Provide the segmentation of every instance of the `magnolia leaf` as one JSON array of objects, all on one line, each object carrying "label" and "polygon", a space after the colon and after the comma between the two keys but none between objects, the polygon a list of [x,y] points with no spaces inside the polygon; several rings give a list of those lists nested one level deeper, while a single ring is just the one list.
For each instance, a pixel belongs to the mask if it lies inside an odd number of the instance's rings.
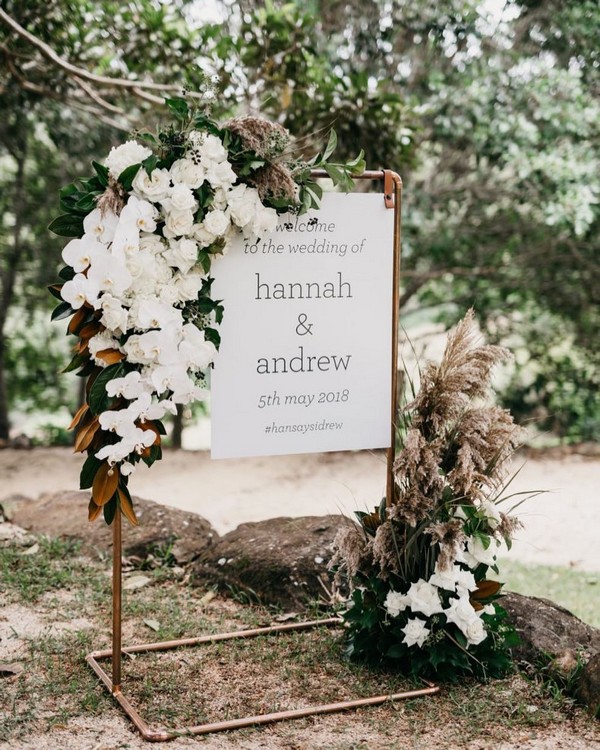
[{"label": "magnolia leaf", "polygon": [[92,497],[96,505],[102,506],[109,502],[115,494],[119,481],[120,475],[117,467],[111,467],[107,461],[104,461],[96,473],[92,486]]},{"label": "magnolia leaf", "polygon": [[79,353],[77,353],[66,367],[61,370],[62,373],[67,373],[77,369],[83,365],[87,362],[87,358],[83,356]]},{"label": "magnolia leaf", "polygon": [[138,526],[138,520],[135,513],[129,492],[126,488],[121,485],[117,488],[117,492],[120,508],[122,513],[133,526]]},{"label": "magnolia leaf", "polygon": [[101,359],[109,365],[117,363],[123,360],[125,356],[124,353],[112,348],[98,351],[95,355],[97,359]]},{"label": "magnolia leaf", "polygon": [[117,501],[116,497],[114,497],[103,506],[103,513],[104,519],[107,525],[111,525],[115,517],[117,509]]},{"label": "magnolia leaf", "polygon": [[65,281],[72,280],[76,274],[74,270],[71,266],[65,266],[59,271],[58,276]]},{"label": "magnolia leaf", "polygon": [[91,522],[95,520],[100,514],[102,510],[101,506],[96,505],[93,499],[94,498],[90,498],[88,509],[88,520]]},{"label": "magnolia leaf", "polygon": [[78,334],[82,339],[88,339],[95,335],[105,328],[99,321],[93,320],[82,327]]},{"label": "magnolia leaf", "polygon": [[77,310],[69,322],[67,329],[67,334],[76,334],[81,325],[83,325],[88,315],[88,309],[83,306]]},{"label": "magnolia leaf", "polygon": [[58,236],[69,237],[80,237],[84,234],[83,225],[83,216],[75,216],[72,214],[63,214],[52,221],[48,228],[51,231]]},{"label": "magnolia leaf", "polygon": [[47,287],[49,292],[57,299],[61,301],[62,301],[62,297],[61,292],[63,284],[54,284]]},{"label": "magnolia leaf", "polygon": [[74,416],[68,428],[66,429],[70,430],[74,429],[79,423],[83,416],[87,411],[89,407],[85,402],[77,411]]},{"label": "magnolia leaf", "polygon": [[106,409],[109,399],[106,393],[106,384],[111,380],[124,374],[125,370],[122,364],[118,363],[109,366],[100,372],[100,373],[95,379],[89,393],[88,403],[93,414],[99,414]]},{"label": "magnolia leaf", "polygon": [[59,320],[63,319],[72,315],[75,311],[68,302],[61,302],[53,311],[51,315],[51,321]]},{"label": "magnolia leaf", "polygon": [[77,433],[74,445],[74,452],[83,452],[89,447],[100,427],[100,425],[98,417],[93,417],[88,421],[86,416],[86,422],[83,423]]},{"label": "magnolia leaf", "polygon": [[490,580],[482,580],[477,583],[477,589],[470,594],[470,600],[486,599],[497,594],[500,590],[502,586],[501,582]]},{"label": "magnolia leaf", "polygon": [[88,456],[82,467],[80,475],[80,489],[91,489],[95,476],[102,464],[103,463],[92,454]]},{"label": "magnolia leaf", "polygon": [[160,445],[153,444],[150,448],[145,448],[141,455],[141,457],[145,464],[150,467],[154,462],[162,458],[162,449]]}]

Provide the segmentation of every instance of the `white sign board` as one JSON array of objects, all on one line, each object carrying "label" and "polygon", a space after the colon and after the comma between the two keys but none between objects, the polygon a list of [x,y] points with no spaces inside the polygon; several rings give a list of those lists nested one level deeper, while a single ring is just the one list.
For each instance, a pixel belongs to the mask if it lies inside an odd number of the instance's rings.
[{"label": "white sign board", "polygon": [[214,262],[213,298],[223,300],[225,314],[220,330],[222,342],[211,377],[212,458],[223,458],[379,448],[390,446],[391,361],[394,211],[385,208],[382,194],[325,194],[320,209],[301,216],[282,215],[276,229],[255,243],[239,238],[226,256]]}]

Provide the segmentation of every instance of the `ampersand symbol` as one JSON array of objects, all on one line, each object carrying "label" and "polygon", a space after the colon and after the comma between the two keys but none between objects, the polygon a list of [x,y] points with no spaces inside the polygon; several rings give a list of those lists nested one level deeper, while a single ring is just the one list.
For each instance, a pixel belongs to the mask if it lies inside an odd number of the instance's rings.
[{"label": "ampersand symbol", "polygon": [[300,314],[298,317],[298,324],[296,327],[296,334],[302,336],[308,334],[312,335],[312,330],[313,324],[307,324],[307,320],[308,316],[305,314]]}]

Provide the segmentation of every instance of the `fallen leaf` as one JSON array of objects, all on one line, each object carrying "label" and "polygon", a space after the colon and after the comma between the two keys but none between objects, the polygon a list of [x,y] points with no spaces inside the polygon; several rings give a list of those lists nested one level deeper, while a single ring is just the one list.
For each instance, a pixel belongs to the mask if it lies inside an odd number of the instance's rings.
[{"label": "fallen leaf", "polygon": [[122,587],[127,590],[135,590],[143,587],[150,583],[151,583],[152,579],[146,576],[138,575],[126,579]]},{"label": "fallen leaf", "polygon": [[36,554],[39,550],[39,545],[37,542],[25,550],[20,554],[24,555],[31,555]]},{"label": "fallen leaf", "polygon": [[209,591],[201,597],[200,602],[201,605],[206,605],[212,601],[217,595],[216,592],[212,591]]},{"label": "fallen leaf", "polygon": [[281,623],[296,619],[298,618],[298,613],[294,612],[284,613],[274,618],[274,621]]},{"label": "fallen leaf", "polygon": [[159,631],[160,627],[160,623],[156,620],[150,619],[145,619],[143,622],[147,627],[156,632]]}]

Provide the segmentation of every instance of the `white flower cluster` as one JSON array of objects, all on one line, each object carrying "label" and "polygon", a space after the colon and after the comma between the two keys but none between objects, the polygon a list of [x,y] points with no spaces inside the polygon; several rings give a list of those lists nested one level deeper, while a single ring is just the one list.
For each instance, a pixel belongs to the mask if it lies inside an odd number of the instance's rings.
[{"label": "white flower cluster", "polygon": [[[275,210],[262,205],[257,190],[244,184],[235,185],[237,178],[221,141],[215,135],[191,132],[186,156],[174,162],[170,169],[154,168],[150,173],[142,166],[136,174],[128,199],[120,214],[95,209],[85,217],[83,237],[69,241],[61,256],[76,274],[62,286],[61,296],[75,311],[85,304],[103,313],[99,319],[104,329],[89,340],[89,350],[97,366],[108,365],[102,355],[109,349],[122,353],[124,362],[137,366],[126,375],[107,382],[107,396],[121,396],[130,402],[125,409],[102,412],[99,418],[101,429],[116,433],[120,440],[99,450],[95,456],[112,464],[123,462],[119,470],[126,475],[133,467],[125,459],[153,444],[157,434],[143,426],[147,420],[159,419],[167,412],[175,413],[177,404],[186,404],[205,395],[197,377],[212,363],[217,350],[200,329],[185,321],[182,311],[186,304],[196,301],[206,275],[198,264],[198,251],[220,240],[220,253],[237,231],[251,237],[273,229],[278,218]],[[117,179],[125,169],[141,163],[153,153],[134,140],[112,149],[105,163],[110,177]],[[199,202],[195,191],[206,183],[215,197],[201,221],[197,221]]]},{"label": "white flower cluster", "polygon": [[[455,624],[464,635],[469,645],[478,645],[488,636],[481,615],[494,613],[494,606],[489,604],[477,611],[470,602],[470,592],[475,591],[477,586],[472,570],[464,567],[461,562],[473,569],[481,562],[490,565],[495,564],[496,540],[492,539],[489,547],[485,551],[479,539],[469,538],[466,544],[466,552],[458,554],[457,559],[448,568],[442,568],[438,562],[433,573],[428,580],[421,579],[412,583],[405,595],[390,589],[383,604],[390,617],[398,617],[400,613],[408,609],[413,613],[422,615],[426,618],[439,614],[445,616],[447,622]],[[426,627],[427,621],[418,617],[409,619],[402,631],[404,635],[403,643],[410,647],[414,645],[422,647],[432,630]],[[449,592],[448,602],[445,607],[440,591]]]}]

